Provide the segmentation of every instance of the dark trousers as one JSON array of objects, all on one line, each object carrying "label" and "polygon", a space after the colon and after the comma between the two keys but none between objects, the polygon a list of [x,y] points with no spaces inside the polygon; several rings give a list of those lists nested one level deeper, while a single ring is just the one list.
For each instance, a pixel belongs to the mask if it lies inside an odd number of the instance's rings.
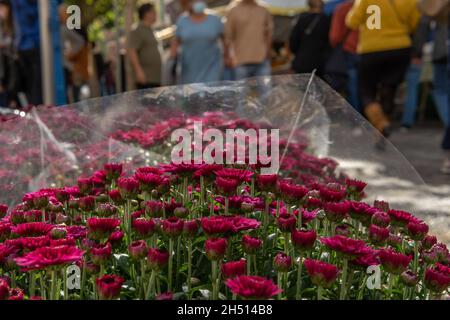
[{"label": "dark trousers", "polygon": [[447,151],[450,151],[450,127],[449,125],[446,129],[442,146],[443,149]]},{"label": "dark trousers", "polygon": [[40,48],[33,48],[35,49],[25,50],[19,51],[19,62],[21,71],[22,89],[26,95],[29,103],[33,105],[39,105],[43,103],[42,92],[42,76],[41,67]]},{"label": "dark trousers", "polygon": [[139,90],[149,89],[156,88],[161,86],[162,85],[154,83],[150,83],[142,84],[136,83],[136,89]]}]

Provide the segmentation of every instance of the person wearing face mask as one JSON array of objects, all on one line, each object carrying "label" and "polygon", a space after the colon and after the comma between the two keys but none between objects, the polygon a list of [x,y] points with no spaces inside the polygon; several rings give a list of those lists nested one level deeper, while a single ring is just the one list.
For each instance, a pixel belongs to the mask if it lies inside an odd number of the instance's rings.
[{"label": "person wearing face mask", "polygon": [[220,43],[223,39],[224,27],[221,19],[217,16],[206,13],[206,4],[202,1],[195,0],[189,3],[188,13],[180,17],[176,24],[176,36],[172,43],[171,52],[172,59],[179,55],[181,64],[181,83],[186,84],[191,83],[212,82],[221,80],[223,64],[222,55],[220,47]]},{"label": "person wearing face mask", "polygon": [[136,89],[145,89],[157,87],[161,86],[162,74],[162,64],[160,44],[156,38],[152,27],[156,21],[156,12],[154,6],[149,3],[141,5],[138,11],[140,22],[130,33],[127,44],[128,56],[132,65],[135,78]]}]

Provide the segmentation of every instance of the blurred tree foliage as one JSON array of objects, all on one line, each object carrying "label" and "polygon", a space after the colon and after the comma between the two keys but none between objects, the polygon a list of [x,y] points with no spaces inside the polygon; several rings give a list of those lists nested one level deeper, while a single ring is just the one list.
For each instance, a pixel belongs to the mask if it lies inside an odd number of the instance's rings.
[{"label": "blurred tree foliage", "polygon": [[82,25],[88,32],[90,40],[93,41],[101,40],[103,36],[103,31],[114,28],[117,22],[122,26],[124,25],[124,18],[123,14],[116,17],[115,10],[123,13],[125,4],[127,0],[64,0],[69,5],[76,5],[80,7],[82,19]]}]

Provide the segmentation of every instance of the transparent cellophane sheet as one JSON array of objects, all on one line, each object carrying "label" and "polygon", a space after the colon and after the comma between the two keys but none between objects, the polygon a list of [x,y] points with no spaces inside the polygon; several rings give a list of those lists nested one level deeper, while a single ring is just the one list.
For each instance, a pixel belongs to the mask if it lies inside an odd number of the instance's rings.
[{"label": "transparent cellophane sheet", "polygon": [[[105,162],[124,162],[129,173],[138,167],[171,162],[170,155],[173,145],[170,138],[173,130],[183,127],[190,128],[195,120],[207,119],[206,127],[225,126],[228,119],[235,127],[237,118],[243,123],[249,121],[261,127],[280,129],[280,157],[286,147],[303,146],[306,152],[321,158],[331,158],[339,163],[337,170],[357,179],[368,182],[366,202],[371,202],[375,199],[387,200],[392,207],[410,211],[424,219],[444,242],[450,243],[450,197],[433,194],[404,156],[386,140],[386,150],[380,151],[374,147],[376,141],[382,138],[371,125],[340,96],[319,78],[304,74],[255,78],[243,81],[186,85],[131,92],[113,96],[88,100],[77,104],[61,107],[36,107],[25,115],[4,115],[0,127],[0,202],[12,205],[19,203],[25,193],[48,187],[59,187],[76,184],[77,178],[102,168]],[[289,160],[289,148],[284,159]]]}]

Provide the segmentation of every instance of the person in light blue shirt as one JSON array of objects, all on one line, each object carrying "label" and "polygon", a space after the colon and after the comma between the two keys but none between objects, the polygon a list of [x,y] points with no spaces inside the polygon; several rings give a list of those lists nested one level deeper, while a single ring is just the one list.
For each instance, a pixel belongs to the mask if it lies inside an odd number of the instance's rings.
[{"label": "person in light blue shirt", "polygon": [[176,37],[172,44],[171,55],[173,58],[179,55],[179,61],[181,65],[181,84],[221,81],[223,64],[221,45],[223,41],[224,26],[220,17],[206,13],[206,4],[202,1],[195,0],[191,2],[189,13],[181,16],[177,22]]}]

